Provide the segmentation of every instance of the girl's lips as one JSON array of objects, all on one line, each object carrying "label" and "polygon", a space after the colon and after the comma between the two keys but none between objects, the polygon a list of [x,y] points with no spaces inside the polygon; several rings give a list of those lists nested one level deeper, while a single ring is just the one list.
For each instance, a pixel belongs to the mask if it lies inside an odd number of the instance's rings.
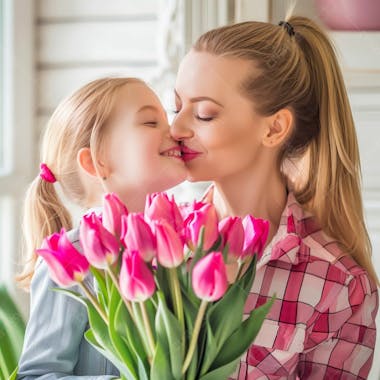
[{"label": "girl's lips", "polygon": [[179,146],[175,146],[173,147],[168,149],[160,153],[160,154],[164,156],[178,158],[178,159],[182,159],[181,149]]}]

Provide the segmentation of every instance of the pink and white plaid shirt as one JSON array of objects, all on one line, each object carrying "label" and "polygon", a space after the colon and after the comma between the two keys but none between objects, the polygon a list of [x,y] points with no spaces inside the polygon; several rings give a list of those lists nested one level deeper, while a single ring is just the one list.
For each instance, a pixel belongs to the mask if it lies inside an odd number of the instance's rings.
[{"label": "pink and white plaid shirt", "polygon": [[335,242],[320,229],[312,215],[304,211],[290,191],[278,231],[265,250],[262,257],[258,262],[256,277],[245,307],[246,313],[266,302],[275,292],[277,297],[254,343],[241,358],[241,362],[236,371],[229,379],[246,380],[265,379],[366,379],[372,364],[376,336],[375,319],[378,307],[378,290],[366,273],[351,257],[345,255]]}]

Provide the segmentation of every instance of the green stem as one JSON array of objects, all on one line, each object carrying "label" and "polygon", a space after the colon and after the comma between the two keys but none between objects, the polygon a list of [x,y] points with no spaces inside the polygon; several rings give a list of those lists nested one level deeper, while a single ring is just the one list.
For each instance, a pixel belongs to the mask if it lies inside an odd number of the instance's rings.
[{"label": "green stem", "polygon": [[108,324],[108,318],[104,311],[101,307],[94,295],[91,292],[84,284],[83,282],[79,282],[78,284],[84,292],[85,293],[87,297],[93,305],[106,324]]},{"label": "green stem", "polygon": [[110,266],[108,266],[107,269],[107,275],[108,273],[110,277],[118,292],[122,298],[125,304],[132,319],[136,326],[136,321],[135,321],[132,307],[130,302],[123,296],[121,291],[120,288],[118,280],[115,274]]},{"label": "green stem", "polygon": [[172,295],[173,296],[175,313],[181,325],[181,327],[184,327],[184,323],[183,306],[181,291],[177,273],[176,268],[170,268],[169,271],[171,285]]},{"label": "green stem", "polygon": [[137,328],[144,345],[148,360],[151,365],[152,361],[152,357],[151,353],[150,344],[145,333],[144,327],[144,323],[141,321],[141,317],[137,308],[137,307],[136,303],[132,304],[135,317],[136,325]]},{"label": "green stem", "polygon": [[140,309],[142,313],[144,325],[148,336],[148,340],[150,349],[151,357],[153,357],[155,350],[155,344],[154,339],[149,320],[145,304],[144,302],[139,302],[140,306]]},{"label": "green stem", "polygon": [[202,300],[196,319],[194,327],[193,335],[192,336],[189,347],[182,370],[182,374],[184,375],[190,364],[194,353],[197,341],[202,323],[204,315],[206,311],[208,305],[208,301],[204,300]]},{"label": "green stem", "polygon": [[169,268],[169,275],[174,306],[174,310],[180,324],[182,335],[182,347],[183,353],[185,348],[185,326],[183,310],[183,303],[181,291],[176,268]]}]

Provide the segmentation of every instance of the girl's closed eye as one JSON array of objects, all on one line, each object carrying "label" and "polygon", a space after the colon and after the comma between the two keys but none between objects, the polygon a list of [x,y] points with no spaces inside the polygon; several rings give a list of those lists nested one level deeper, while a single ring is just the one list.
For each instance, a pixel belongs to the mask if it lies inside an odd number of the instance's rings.
[{"label": "girl's closed eye", "polygon": [[147,121],[143,122],[144,125],[152,127],[156,127],[158,125],[158,121],[152,120]]}]

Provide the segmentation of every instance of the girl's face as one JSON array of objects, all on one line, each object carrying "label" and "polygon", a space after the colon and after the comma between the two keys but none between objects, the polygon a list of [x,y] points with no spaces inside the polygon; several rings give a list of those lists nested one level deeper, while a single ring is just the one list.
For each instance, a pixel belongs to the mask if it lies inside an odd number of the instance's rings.
[{"label": "girl's face", "polygon": [[253,102],[242,95],[240,87],[244,80],[253,71],[250,63],[244,60],[217,56],[204,52],[190,51],[180,65],[175,88],[176,116],[172,125],[171,132],[173,137],[182,142],[182,153],[188,172],[188,180],[195,181],[212,180],[217,181],[251,170],[254,166],[259,164],[263,148],[261,142],[266,130],[267,120],[255,112]]},{"label": "girl's face", "polygon": [[131,83],[121,88],[115,107],[114,115],[107,125],[106,148],[104,158],[105,174],[107,178],[105,182],[108,191],[115,192],[130,203],[134,201],[131,197],[164,190],[174,186],[183,181],[186,176],[186,169],[182,160],[178,143],[171,137],[166,113],[155,93],[143,83]]}]

